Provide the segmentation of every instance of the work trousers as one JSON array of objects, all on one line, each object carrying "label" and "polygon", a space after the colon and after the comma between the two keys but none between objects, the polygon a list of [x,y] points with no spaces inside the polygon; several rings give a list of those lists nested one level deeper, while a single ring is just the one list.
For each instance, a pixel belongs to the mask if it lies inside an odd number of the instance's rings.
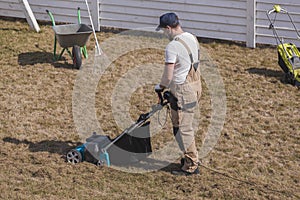
[{"label": "work trousers", "polygon": [[171,92],[177,99],[177,107],[171,106],[171,116],[173,127],[173,132],[175,136],[177,142],[181,150],[184,154],[184,163],[181,169],[188,172],[193,172],[198,166],[199,161],[198,154],[195,141],[195,135],[193,127],[194,116],[201,94],[201,89],[200,72],[193,72],[189,74],[185,83],[181,84],[171,84],[170,87]]}]

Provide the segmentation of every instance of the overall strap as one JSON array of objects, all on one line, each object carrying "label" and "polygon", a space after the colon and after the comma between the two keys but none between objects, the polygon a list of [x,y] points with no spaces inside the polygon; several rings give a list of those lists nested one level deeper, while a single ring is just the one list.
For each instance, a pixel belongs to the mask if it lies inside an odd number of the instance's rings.
[{"label": "overall strap", "polygon": [[[191,62],[191,66],[193,66],[196,72],[196,70],[197,70],[200,58],[200,48],[197,38],[193,35],[196,41],[198,50],[198,61],[194,62],[194,60],[192,54],[192,53],[189,47],[181,38],[177,37],[176,36],[175,41],[177,41],[181,43],[186,49],[188,52]],[[195,65],[193,64],[196,63]]]},{"label": "overall strap", "polygon": [[198,52],[198,60],[194,61],[191,50],[185,42],[180,38],[175,38],[175,41],[177,41],[181,43],[184,46],[188,53],[191,61],[191,65],[188,73],[186,77],[185,83],[188,83],[189,88],[191,88],[193,92],[194,91],[196,95],[197,101],[199,103],[201,95],[202,88],[201,83],[201,75],[199,67],[200,61],[200,46],[196,37],[194,35],[195,40],[197,44]]}]

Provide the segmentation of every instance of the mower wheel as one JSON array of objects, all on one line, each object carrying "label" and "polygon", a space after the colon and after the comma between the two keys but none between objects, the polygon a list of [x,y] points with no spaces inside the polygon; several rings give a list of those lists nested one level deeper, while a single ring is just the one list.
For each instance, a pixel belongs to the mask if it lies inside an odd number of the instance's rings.
[{"label": "mower wheel", "polygon": [[295,85],[295,81],[294,76],[291,72],[289,72],[285,74],[285,80],[288,84]]},{"label": "mower wheel", "polygon": [[97,165],[99,167],[101,167],[108,166],[108,162],[107,164],[106,160],[98,160]]},{"label": "mower wheel", "polygon": [[73,46],[72,52],[73,64],[76,69],[80,69],[81,65],[82,65],[82,61],[81,48],[79,46],[75,45],[76,46]]},{"label": "mower wheel", "polygon": [[67,158],[66,156],[67,162],[74,164],[76,164],[83,161],[81,153],[77,150],[75,149],[72,150],[67,153]]}]

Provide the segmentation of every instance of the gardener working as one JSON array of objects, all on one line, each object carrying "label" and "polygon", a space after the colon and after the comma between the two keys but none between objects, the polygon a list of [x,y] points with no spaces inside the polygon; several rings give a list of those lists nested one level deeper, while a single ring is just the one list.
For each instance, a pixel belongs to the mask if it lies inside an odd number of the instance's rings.
[{"label": "gardener working", "polygon": [[166,88],[169,88],[171,92],[176,98],[176,102],[171,104],[171,116],[173,127],[173,133],[180,148],[184,155],[184,156],[181,168],[177,171],[172,171],[172,174],[179,175],[186,175],[199,174],[198,162],[199,164],[198,153],[195,142],[194,130],[192,126],[195,109],[201,94],[201,87],[199,63],[199,44],[197,38],[191,34],[183,31],[179,23],[178,16],[174,13],[166,13],[160,17],[160,23],[156,30],[163,30],[164,34],[169,38],[170,42],[167,46],[165,52],[165,65],[164,72],[161,79],[161,82],[155,86],[155,91],[162,91]]}]

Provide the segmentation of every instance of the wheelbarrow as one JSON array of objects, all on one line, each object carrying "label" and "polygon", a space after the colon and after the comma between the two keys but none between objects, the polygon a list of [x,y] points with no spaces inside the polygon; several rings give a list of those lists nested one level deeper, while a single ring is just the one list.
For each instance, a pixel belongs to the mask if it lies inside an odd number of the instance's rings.
[{"label": "wheelbarrow", "polygon": [[[86,59],[88,56],[87,50],[86,48],[86,44],[88,40],[91,33],[93,32],[91,28],[85,24],[81,23],[80,9],[79,6],[77,12],[78,20],[78,24],[76,24],[56,25],[54,18],[52,14],[49,10],[46,10],[51,20],[52,24],[52,28],[55,34],[54,41],[53,59],[56,61],[61,59],[64,52],[67,51],[67,52],[70,56],[72,58],[74,67],[78,69],[81,67],[82,63],[82,54]],[[59,43],[62,48],[62,49],[59,55],[55,52],[57,52],[57,42]],[[72,47],[72,52],[68,49]]]}]

